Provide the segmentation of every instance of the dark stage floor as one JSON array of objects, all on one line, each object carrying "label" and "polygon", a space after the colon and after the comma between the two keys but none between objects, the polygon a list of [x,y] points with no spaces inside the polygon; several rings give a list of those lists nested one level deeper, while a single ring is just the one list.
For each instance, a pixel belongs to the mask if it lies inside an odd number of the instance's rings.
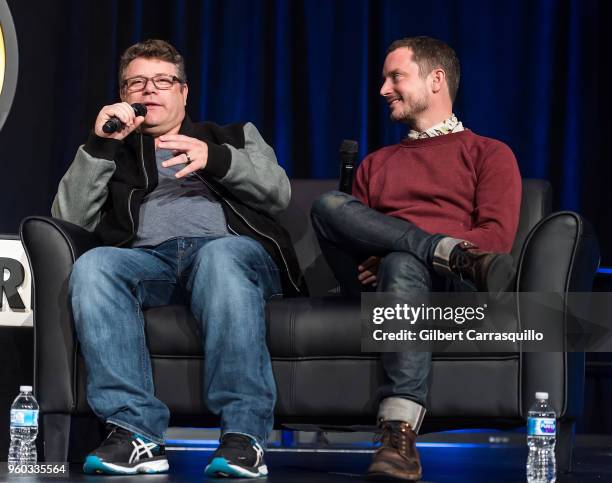
[{"label": "dark stage floor", "polygon": [[[474,444],[437,444],[428,443],[419,445],[424,467],[424,481],[468,483],[483,482],[525,482],[525,468],[526,447],[516,445]],[[266,456],[271,475],[265,481],[277,483],[296,483],[309,482],[332,483],[364,481],[363,475],[370,461],[372,449],[330,450],[301,450],[271,449]],[[203,478],[203,469],[213,449],[168,449],[171,471],[164,475],[128,477],[117,476],[109,477],[83,475],[79,466],[71,465],[69,476],[61,478],[14,476],[0,475],[0,481],[30,482],[53,481],[98,482],[109,480],[113,482],[149,482],[153,483],[202,481],[223,481]],[[574,472],[569,475],[559,475],[558,482],[612,482],[612,447],[583,446],[576,447]]]}]

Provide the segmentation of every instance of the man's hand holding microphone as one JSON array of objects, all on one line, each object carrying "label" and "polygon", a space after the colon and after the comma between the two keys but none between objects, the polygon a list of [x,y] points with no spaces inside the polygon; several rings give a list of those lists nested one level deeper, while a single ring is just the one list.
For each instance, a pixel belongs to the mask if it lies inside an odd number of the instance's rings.
[{"label": "man's hand holding microphone", "polygon": [[122,102],[102,107],[96,119],[94,129],[95,134],[100,137],[121,140],[127,136],[144,122],[147,110],[143,104],[133,104],[131,105],[126,102]]},{"label": "man's hand holding microphone", "polygon": [[[121,140],[126,137],[143,123],[147,112],[146,106],[140,103],[130,104],[122,102],[102,107],[95,122],[95,134],[100,137]],[[186,166],[176,173],[175,177],[180,178],[205,167],[208,160],[208,145],[201,140],[178,134],[165,134],[156,139],[156,147],[172,150],[176,156],[161,163],[165,167],[180,165]]]}]

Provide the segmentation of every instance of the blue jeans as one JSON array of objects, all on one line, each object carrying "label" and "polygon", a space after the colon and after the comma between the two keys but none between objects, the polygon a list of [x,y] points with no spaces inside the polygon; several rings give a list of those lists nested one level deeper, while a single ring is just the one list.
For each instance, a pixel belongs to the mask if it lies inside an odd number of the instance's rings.
[{"label": "blue jeans", "polygon": [[[342,192],[333,191],[322,195],[313,205],[311,214],[313,225],[325,257],[340,284],[343,295],[358,298],[364,289],[358,279],[357,265],[368,257],[374,255],[383,257],[379,269],[377,291],[402,294],[423,293],[456,289],[460,282],[445,278],[435,273],[432,267],[433,254],[437,244],[445,235],[427,233],[411,223],[401,219],[385,215],[364,205],[355,198]],[[387,382],[379,389],[379,399],[390,397],[399,397],[411,400],[425,407],[427,392],[427,380],[431,365],[431,354],[427,352],[383,352],[380,356]]]},{"label": "blue jeans", "polygon": [[245,433],[256,437],[263,445],[272,428],[276,391],[266,339],[265,308],[266,300],[282,291],[278,268],[264,248],[253,239],[241,235],[203,238],[175,238],[152,248],[127,248],[101,247],[88,251],[75,262],[70,280],[70,294],[76,330],[87,369],[87,395],[89,404],[96,415],[104,420],[138,433],[159,444],[163,442],[169,419],[169,409],[155,396],[150,357],[145,337],[143,309],[184,302],[201,325],[204,356],[204,399],[209,410],[221,417],[221,431]]}]

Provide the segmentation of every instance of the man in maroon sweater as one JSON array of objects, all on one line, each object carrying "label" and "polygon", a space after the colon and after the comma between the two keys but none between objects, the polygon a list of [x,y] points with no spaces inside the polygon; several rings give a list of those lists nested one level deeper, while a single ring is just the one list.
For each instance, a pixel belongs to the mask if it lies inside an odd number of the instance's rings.
[{"label": "man in maroon sweater", "polygon": [[[357,171],[352,196],[338,192],[327,193],[313,204],[312,219],[323,251],[346,295],[359,296],[361,290],[375,288],[379,291],[404,294],[453,290],[502,291],[512,279],[512,261],[509,254],[517,229],[521,195],[521,179],[513,152],[502,142],[480,136],[463,127],[452,111],[460,76],[459,62],[452,48],[440,41],[423,36],[398,40],[389,47],[383,69],[383,83],[380,93],[388,103],[392,120],[407,123],[410,129],[406,138],[397,144],[380,149],[365,157]],[[415,443],[416,436],[424,416],[428,374],[431,366],[431,354],[423,352],[383,353],[381,359],[387,381],[380,389],[378,419],[382,432],[382,443],[368,471],[369,476],[417,480],[423,475]]]}]

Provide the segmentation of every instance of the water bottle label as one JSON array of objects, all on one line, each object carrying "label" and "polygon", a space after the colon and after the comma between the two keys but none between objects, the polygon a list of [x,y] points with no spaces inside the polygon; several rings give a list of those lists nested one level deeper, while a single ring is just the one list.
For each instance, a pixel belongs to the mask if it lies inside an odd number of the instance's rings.
[{"label": "water bottle label", "polygon": [[38,415],[39,411],[30,409],[11,409],[11,426],[21,427],[38,426]]},{"label": "water bottle label", "polygon": [[554,436],[556,433],[556,418],[536,418],[529,418],[528,421],[527,434],[530,436]]}]

